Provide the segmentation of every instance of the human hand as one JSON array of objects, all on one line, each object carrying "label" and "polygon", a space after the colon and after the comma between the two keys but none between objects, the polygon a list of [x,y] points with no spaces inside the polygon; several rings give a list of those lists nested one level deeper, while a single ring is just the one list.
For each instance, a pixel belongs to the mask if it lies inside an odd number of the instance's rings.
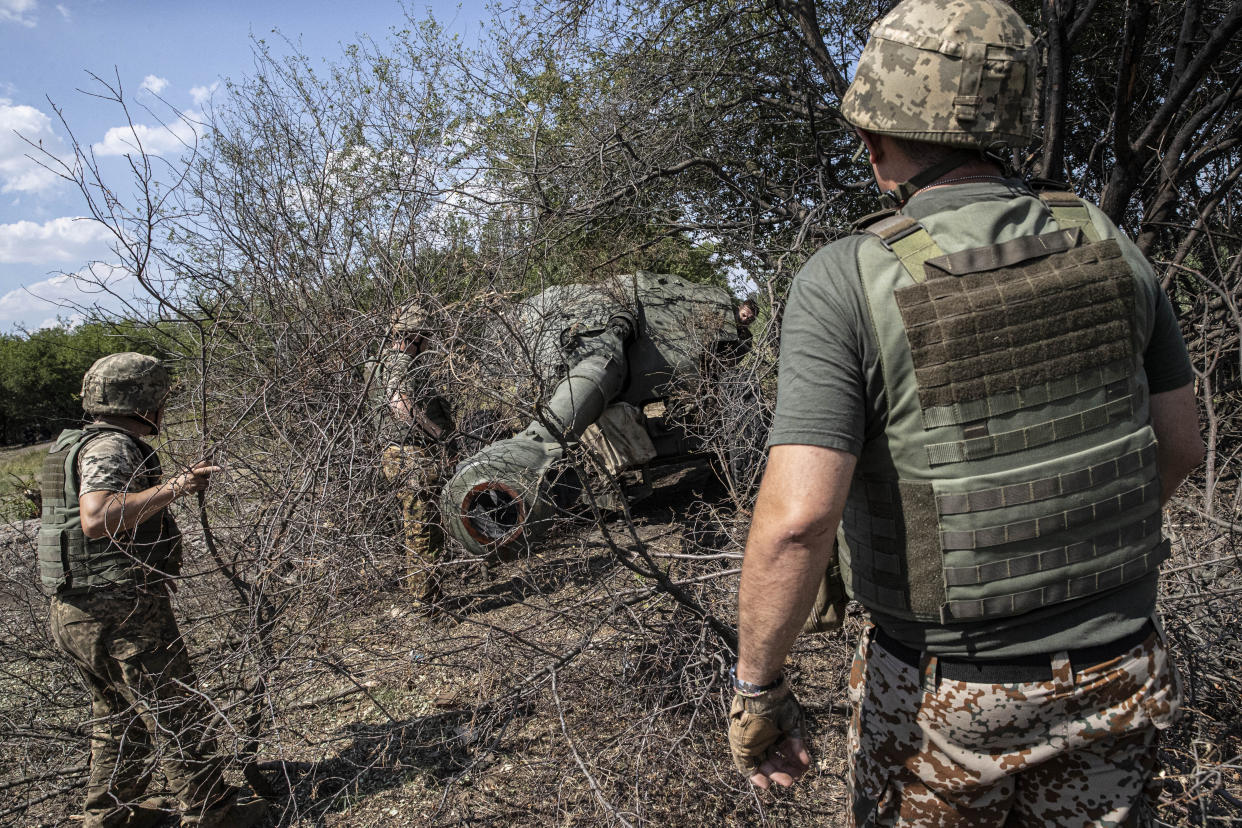
[{"label": "human hand", "polygon": [[735,765],[755,786],[767,790],[773,782],[783,787],[789,787],[809,769],[810,757],[803,740],[803,717],[801,707],[786,683],[777,688],[757,696],[735,695],[730,712],[729,741]]},{"label": "human hand", "polygon": [[203,491],[207,489],[212,474],[222,470],[221,466],[214,465],[209,461],[204,460],[197,463],[185,472],[174,477],[168,482],[176,498],[184,495]]}]

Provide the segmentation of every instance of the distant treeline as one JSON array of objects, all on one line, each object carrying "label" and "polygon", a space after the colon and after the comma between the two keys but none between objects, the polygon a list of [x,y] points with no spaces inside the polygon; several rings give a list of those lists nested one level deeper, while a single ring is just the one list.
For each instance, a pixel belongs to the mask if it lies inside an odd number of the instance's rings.
[{"label": "distant treeline", "polygon": [[28,335],[0,335],[0,443],[7,445],[31,442],[50,438],[62,429],[82,422],[84,416],[79,395],[83,374],[97,358],[111,353],[129,350],[153,353],[151,346],[140,344],[141,337],[130,337],[128,323],[114,324],[84,324],[71,329],[63,327],[45,328]]}]

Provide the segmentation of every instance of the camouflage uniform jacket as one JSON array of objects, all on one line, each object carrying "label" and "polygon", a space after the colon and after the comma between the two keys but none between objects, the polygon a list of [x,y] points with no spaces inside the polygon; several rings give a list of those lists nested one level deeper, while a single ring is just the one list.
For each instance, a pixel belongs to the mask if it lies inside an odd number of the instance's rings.
[{"label": "camouflage uniform jacket", "polygon": [[420,408],[429,421],[444,431],[445,438],[454,430],[452,411],[447,399],[438,392],[432,369],[428,360],[406,352],[393,349],[384,352],[379,361],[379,370],[375,382],[375,391],[381,418],[381,437],[391,444],[429,446],[440,441],[430,435],[415,422],[399,420],[391,409],[390,402],[396,394],[405,394],[415,407]]}]

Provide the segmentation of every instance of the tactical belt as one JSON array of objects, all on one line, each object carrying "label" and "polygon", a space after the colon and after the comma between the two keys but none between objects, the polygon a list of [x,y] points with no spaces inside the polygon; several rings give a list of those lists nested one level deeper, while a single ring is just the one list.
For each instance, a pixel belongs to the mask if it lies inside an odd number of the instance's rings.
[{"label": "tactical belt", "polygon": [[[1009,659],[974,660],[939,656],[936,661],[939,679],[972,683],[994,684],[1023,683],[1052,680],[1051,654],[1033,654]],[[1117,657],[1146,641],[1156,630],[1149,619],[1139,630],[1112,642],[1095,646],[1068,650],[1069,661],[1075,670],[1085,669]],[[903,663],[916,669],[922,669],[922,652],[899,642],[877,626],[873,641]]]}]

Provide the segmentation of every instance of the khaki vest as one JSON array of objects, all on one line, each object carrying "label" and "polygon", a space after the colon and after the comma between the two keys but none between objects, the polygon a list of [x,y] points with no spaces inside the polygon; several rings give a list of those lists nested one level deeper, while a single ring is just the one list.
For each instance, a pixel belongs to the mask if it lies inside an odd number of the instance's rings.
[{"label": "khaki vest", "polygon": [[889,416],[884,435],[863,447],[839,535],[843,576],[850,596],[889,616],[944,624],[1010,616],[1107,591],[1153,572],[1169,552],[1161,534],[1160,490],[1136,311],[1136,277],[1114,238],[1103,239],[1080,200],[1060,193],[1043,195],[1045,211],[1026,227],[1007,227],[996,245],[944,255],[939,244],[955,249],[950,233],[936,239],[915,220],[898,214],[870,228],[857,258],[871,324],[879,345]]},{"label": "khaki vest", "polygon": [[133,441],[147,459],[148,474],[134,480],[133,491],[141,491],[157,484],[163,474],[153,449],[123,428],[94,423],[83,429],[64,430],[45,458],[41,479],[42,501],[42,520],[38,541],[39,572],[43,589],[48,594],[78,594],[108,588],[130,588],[159,581],[180,571],[181,535],[167,508],[137,526],[120,542],[109,538],[89,539],[82,533],[79,502],[78,458],[82,449],[92,440],[107,432],[121,433]]}]

